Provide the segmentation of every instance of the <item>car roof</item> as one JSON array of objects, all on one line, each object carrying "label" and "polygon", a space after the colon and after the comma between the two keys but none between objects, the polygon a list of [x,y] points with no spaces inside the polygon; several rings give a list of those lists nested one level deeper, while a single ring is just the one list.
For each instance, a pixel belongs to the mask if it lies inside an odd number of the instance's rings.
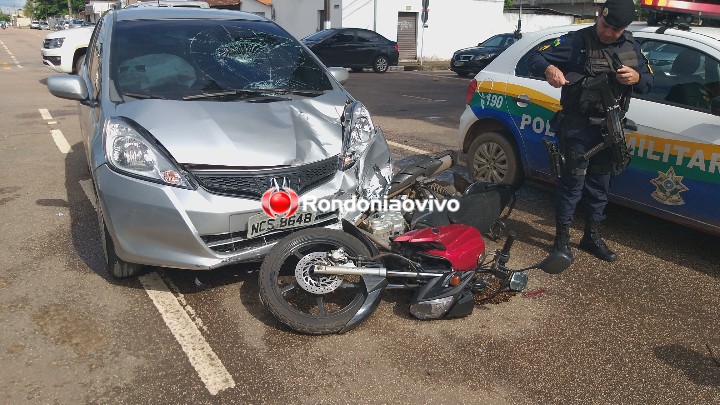
[{"label": "car roof", "polygon": [[144,20],[181,19],[199,19],[238,20],[261,21],[270,21],[266,18],[255,14],[231,10],[199,8],[177,7],[134,7],[115,10],[117,21]]},{"label": "car roof", "polygon": [[[706,44],[715,48],[720,48],[720,28],[714,27],[693,27],[689,30],[683,30],[675,28],[668,28],[653,26],[649,26],[644,23],[633,23],[626,29],[633,33],[658,33],[670,36],[695,40]],[[550,34],[558,34],[581,29],[588,26],[592,26],[592,23],[577,24],[552,27],[532,32],[523,33],[523,40],[526,37],[532,39]]]}]

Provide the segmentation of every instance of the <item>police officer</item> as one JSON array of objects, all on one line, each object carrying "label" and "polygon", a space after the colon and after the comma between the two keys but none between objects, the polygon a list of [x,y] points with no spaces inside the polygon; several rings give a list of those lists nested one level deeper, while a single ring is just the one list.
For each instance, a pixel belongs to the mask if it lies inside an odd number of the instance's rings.
[{"label": "police officer", "polygon": [[652,89],[653,77],[647,61],[629,32],[624,31],[633,20],[635,13],[634,0],[606,0],[604,4],[600,4],[599,14],[595,25],[561,36],[552,45],[541,48],[531,55],[528,63],[531,73],[536,76],[544,76],[550,85],[561,89],[562,117],[556,127],[560,149],[567,161],[556,187],[555,215],[556,219],[556,234],[554,250],[564,252],[571,256],[569,228],[579,202],[586,214],[584,235],[578,246],[603,260],[611,262],[617,260],[617,255],[607,247],[600,235],[599,223],[605,219],[604,210],[607,204],[611,176],[617,173],[617,166],[613,160],[613,155],[608,147],[587,160],[567,158],[571,156],[580,156],[602,141],[602,124],[597,124],[598,120],[591,122],[590,118],[604,118],[605,114],[600,97],[583,87],[580,78],[607,75],[610,91],[623,110],[627,110],[631,92],[646,93]]}]

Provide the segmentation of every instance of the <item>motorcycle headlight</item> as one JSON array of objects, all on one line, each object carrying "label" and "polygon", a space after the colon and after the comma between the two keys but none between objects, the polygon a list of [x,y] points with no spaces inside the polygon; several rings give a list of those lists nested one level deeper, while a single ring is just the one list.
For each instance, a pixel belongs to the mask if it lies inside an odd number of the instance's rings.
[{"label": "motorcycle headlight", "polygon": [[185,188],[195,188],[185,172],[179,169],[170,157],[152,137],[137,124],[128,120],[119,118],[108,118],[105,123],[104,129],[105,153],[111,168],[124,174],[167,185]]},{"label": "motorcycle headlight", "polygon": [[441,317],[450,310],[451,307],[454,303],[454,296],[447,296],[449,297],[440,298],[432,300],[424,301],[411,304],[409,310],[412,315],[421,320],[430,319],[437,319]]},{"label": "motorcycle headlight", "polygon": [[348,105],[345,109],[343,120],[343,143],[342,152],[340,156],[342,170],[345,170],[353,166],[374,137],[375,129],[369,113],[363,104],[357,101]]},{"label": "motorcycle headlight", "polygon": [[64,41],[64,37],[59,37],[61,38],[55,38],[51,39],[47,47],[49,49],[58,48],[62,47]]},{"label": "motorcycle headlight", "polygon": [[492,53],[490,54],[479,54],[472,58],[475,60],[483,60],[492,58],[496,56],[496,54]]}]

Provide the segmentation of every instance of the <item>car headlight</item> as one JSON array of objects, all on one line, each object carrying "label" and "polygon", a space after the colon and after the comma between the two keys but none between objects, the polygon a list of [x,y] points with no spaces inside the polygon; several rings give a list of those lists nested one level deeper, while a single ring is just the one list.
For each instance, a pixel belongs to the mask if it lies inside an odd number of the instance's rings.
[{"label": "car headlight", "polygon": [[124,174],[167,185],[191,189],[195,187],[187,173],[179,169],[177,165],[148,132],[141,128],[138,124],[126,119],[113,117],[106,120],[104,128],[105,154],[111,168]]},{"label": "car headlight", "polygon": [[492,53],[488,54],[480,54],[473,57],[473,60],[481,60],[490,59],[496,56],[498,54]]},{"label": "car headlight", "polygon": [[375,129],[368,111],[362,103],[356,101],[346,106],[343,118],[343,143],[341,155],[341,165],[343,171],[353,166],[374,137]]},{"label": "car headlight", "polygon": [[49,49],[58,48],[62,47],[64,41],[64,37],[59,37],[61,38],[55,38],[51,39],[47,47]]}]

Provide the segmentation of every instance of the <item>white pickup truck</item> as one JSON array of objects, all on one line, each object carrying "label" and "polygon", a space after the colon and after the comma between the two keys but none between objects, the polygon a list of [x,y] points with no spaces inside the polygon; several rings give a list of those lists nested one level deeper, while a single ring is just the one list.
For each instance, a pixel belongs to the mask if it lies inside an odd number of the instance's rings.
[{"label": "white pickup truck", "polygon": [[43,63],[50,68],[58,72],[65,73],[77,73],[83,61],[94,27],[81,27],[54,32],[47,35],[44,40],[41,52]]}]

